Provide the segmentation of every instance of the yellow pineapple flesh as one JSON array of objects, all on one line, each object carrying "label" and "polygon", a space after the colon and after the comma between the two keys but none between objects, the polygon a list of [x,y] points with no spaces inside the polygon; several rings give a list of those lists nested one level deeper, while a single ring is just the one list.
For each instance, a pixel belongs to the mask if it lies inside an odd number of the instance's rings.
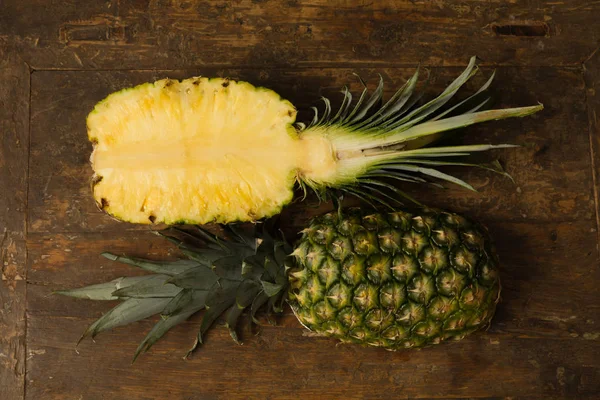
[{"label": "yellow pineapple flesh", "polygon": [[296,109],[288,102],[283,100],[273,91],[255,88],[249,84],[221,79],[193,78],[182,81],[164,80],[115,93],[97,105],[87,120],[89,137],[95,144],[91,160],[95,172],[94,197],[103,209],[118,218],[136,223],[166,222],[173,223],[182,221],[198,223],[213,221],[257,219],[272,214],[291,199],[300,144],[295,129],[290,125],[295,121]]}]

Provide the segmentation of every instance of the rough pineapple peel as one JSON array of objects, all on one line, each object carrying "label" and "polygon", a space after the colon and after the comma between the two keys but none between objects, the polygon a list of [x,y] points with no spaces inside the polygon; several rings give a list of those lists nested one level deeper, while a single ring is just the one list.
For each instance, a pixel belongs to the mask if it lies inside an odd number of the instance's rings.
[{"label": "rough pineapple peel", "polygon": [[[356,99],[344,88],[342,105],[335,111],[325,97],[322,113],[316,107],[314,119],[308,124],[296,122],[296,108],[272,90],[256,87],[246,82],[217,78],[194,77],[180,81],[166,79],[113,93],[96,105],[87,118],[88,136],[94,144],[91,162],[94,171],[93,194],[98,206],[119,219],[136,223],[194,223],[252,221],[277,214],[292,199],[295,185],[321,193],[330,188],[340,189],[365,200],[384,202],[386,198],[403,196],[398,188],[386,182],[390,179],[405,182],[423,182],[429,179],[440,179],[471,188],[469,184],[436,169],[444,165],[465,165],[464,162],[447,161],[473,152],[511,146],[506,144],[439,147],[430,146],[439,133],[484,121],[528,115],[542,109],[541,105],[519,108],[479,111],[489,99],[478,100],[491,83],[493,76],[471,97],[450,107],[449,102],[466,81],[478,71],[474,56],[464,71],[437,97],[421,105],[415,90],[419,75],[419,70],[387,101],[382,102],[383,80],[372,93],[365,88]],[[461,111],[471,100],[476,102],[473,107]]]}]

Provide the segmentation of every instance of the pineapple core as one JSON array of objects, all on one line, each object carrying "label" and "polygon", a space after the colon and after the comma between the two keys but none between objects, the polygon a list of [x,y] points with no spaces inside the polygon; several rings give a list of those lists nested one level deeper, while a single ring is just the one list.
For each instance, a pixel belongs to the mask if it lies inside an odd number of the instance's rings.
[{"label": "pineapple core", "polygon": [[293,126],[296,115],[295,107],[271,90],[255,87],[250,84],[222,79],[191,78],[180,82],[166,79],[112,94],[96,106],[87,119],[89,139],[95,144],[90,161],[95,172],[93,190],[94,197],[101,208],[117,218],[135,223],[194,223],[246,221],[274,215],[292,199],[294,182],[300,178],[312,183],[334,179],[336,164],[333,147],[327,139],[317,136],[300,137]]}]

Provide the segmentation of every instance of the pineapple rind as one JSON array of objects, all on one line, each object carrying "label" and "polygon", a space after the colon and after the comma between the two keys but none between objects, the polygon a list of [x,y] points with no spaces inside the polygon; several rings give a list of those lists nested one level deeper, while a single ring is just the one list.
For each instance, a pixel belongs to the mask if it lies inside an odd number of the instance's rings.
[{"label": "pineapple rind", "polygon": [[[489,325],[499,298],[498,260],[493,246],[485,228],[455,214],[430,210],[420,210],[415,214],[399,211],[392,213],[367,213],[359,209],[350,209],[339,215],[335,212],[313,219],[296,247],[304,250],[293,253],[297,266],[290,270],[289,302],[296,316],[303,325],[319,334],[336,338],[344,342],[352,342],[395,349],[433,345],[450,338],[459,339],[471,332]],[[462,266],[451,262],[453,254],[468,252],[478,255],[476,261],[470,268],[469,273],[462,273]],[[438,244],[434,238],[444,231],[459,233],[455,242]],[[343,284],[351,299],[351,311],[347,302],[340,302],[337,287],[338,282]],[[340,243],[347,247],[344,260],[335,260],[323,255],[339,254]],[[405,330],[405,334],[397,337],[390,335],[390,327]],[[335,289],[322,298],[312,294],[324,292],[331,287]],[[362,260],[360,265],[355,262],[359,251],[369,256],[358,256]],[[328,309],[327,313],[314,312],[315,308]],[[347,319],[349,315],[354,315],[350,326]],[[353,240],[339,240],[347,236]],[[395,247],[387,245],[394,240]]]}]

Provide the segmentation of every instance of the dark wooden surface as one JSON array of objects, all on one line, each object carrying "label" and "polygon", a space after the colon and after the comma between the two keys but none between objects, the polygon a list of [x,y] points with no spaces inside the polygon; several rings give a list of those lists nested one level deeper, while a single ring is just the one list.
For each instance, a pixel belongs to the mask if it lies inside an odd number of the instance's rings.
[{"label": "dark wooden surface", "polygon": [[[0,252],[0,400],[35,399],[431,398],[600,399],[600,279],[598,206],[600,163],[600,3],[591,1],[356,1],[294,0],[182,1],[116,0],[99,2],[32,0],[6,0],[0,3]],[[75,343],[86,326],[108,309],[108,305],[52,296],[52,290],[109,280],[136,271],[98,257],[105,250],[155,258],[176,257],[177,252],[142,227],[115,222],[96,210],[88,190],[90,146],[86,140],[85,117],[94,103],[116,89],[165,76],[179,78],[196,74],[231,76],[275,89],[303,109],[323,94],[332,94],[345,83],[354,83],[352,71],[371,79],[381,72],[392,88],[406,79],[417,64],[429,68],[434,79],[430,91],[443,87],[474,53],[481,58],[484,75],[498,69],[494,92],[499,106],[529,105],[539,101],[547,107],[542,113],[523,120],[495,122],[463,131],[461,141],[522,143],[523,147],[497,153],[517,183],[476,170],[460,173],[480,191],[476,195],[454,188],[443,191],[407,188],[425,202],[474,216],[491,227],[502,260],[503,300],[490,330],[457,343],[416,351],[389,352],[352,346],[337,346],[331,340],[309,337],[288,311],[275,327],[265,326],[257,337],[246,332],[244,346],[235,346],[224,328],[211,331],[206,345],[187,362],[180,359],[199,326],[197,317],[177,328],[132,366],[131,355],[153,321],[144,321],[103,335],[76,348]],[[291,224],[302,225],[309,217],[295,204],[284,215]]]}]

